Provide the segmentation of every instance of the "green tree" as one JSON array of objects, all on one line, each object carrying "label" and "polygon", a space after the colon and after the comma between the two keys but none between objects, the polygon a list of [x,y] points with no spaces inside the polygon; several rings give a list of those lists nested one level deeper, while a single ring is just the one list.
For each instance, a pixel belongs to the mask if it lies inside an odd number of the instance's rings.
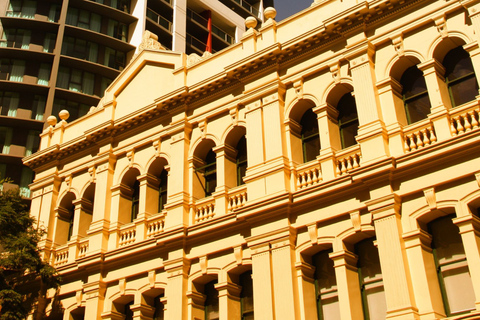
[{"label": "green tree", "polygon": [[55,269],[42,260],[38,247],[38,243],[45,232],[34,226],[34,219],[29,215],[28,208],[19,194],[18,189],[4,192],[0,194],[0,320],[24,319],[36,304],[37,308],[35,319],[41,319],[44,313],[47,289],[58,287],[59,279]]}]

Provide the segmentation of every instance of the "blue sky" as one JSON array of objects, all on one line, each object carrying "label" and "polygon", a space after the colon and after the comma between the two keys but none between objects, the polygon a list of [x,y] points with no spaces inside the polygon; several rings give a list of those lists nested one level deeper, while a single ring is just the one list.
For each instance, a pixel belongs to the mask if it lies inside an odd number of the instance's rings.
[{"label": "blue sky", "polygon": [[310,6],[315,0],[274,0],[274,6],[277,11],[277,15],[275,19],[278,22]]}]

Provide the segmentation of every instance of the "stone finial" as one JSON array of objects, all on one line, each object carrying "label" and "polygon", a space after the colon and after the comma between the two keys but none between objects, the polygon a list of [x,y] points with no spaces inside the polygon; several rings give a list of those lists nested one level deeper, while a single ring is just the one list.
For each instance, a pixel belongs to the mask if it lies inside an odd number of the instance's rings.
[{"label": "stone finial", "polygon": [[275,19],[277,13],[275,8],[271,7],[267,7],[264,11],[264,15],[265,19]]},{"label": "stone finial", "polygon": [[68,111],[64,109],[59,112],[59,116],[62,121],[66,121],[69,117],[70,115]]},{"label": "stone finial", "polygon": [[47,122],[50,126],[54,127],[57,123],[57,118],[54,116],[52,115],[47,118]]},{"label": "stone finial", "polygon": [[250,16],[245,19],[245,25],[247,28],[248,29],[255,28],[257,25],[257,19],[254,17]]}]

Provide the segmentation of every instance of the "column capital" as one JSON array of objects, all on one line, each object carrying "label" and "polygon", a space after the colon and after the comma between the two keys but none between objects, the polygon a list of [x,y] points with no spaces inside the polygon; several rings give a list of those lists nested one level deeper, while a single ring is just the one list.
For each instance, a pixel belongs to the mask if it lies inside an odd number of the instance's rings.
[{"label": "column capital", "polygon": [[394,215],[400,216],[401,198],[397,194],[393,193],[386,196],[371,200],[365,202],[367,206],[369,211],[372,213],[374,221],[383,218]]}]

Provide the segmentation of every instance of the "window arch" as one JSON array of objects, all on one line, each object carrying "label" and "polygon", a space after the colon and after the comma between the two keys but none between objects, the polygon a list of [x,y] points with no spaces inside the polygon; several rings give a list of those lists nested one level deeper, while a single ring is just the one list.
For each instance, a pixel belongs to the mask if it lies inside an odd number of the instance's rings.
[{"label": "window arch", "polygon": [[218,281],[215,279],[205,284],[204,287],[205,303],[204,301],[205,315],[205,320],[219,320],[219,301],[218,292],[215,286]]},{"label": "window arch", "polygon": [[168,164],[166,159],[159,157],[154,160],[149,167],[148,174],[144,179],[146,179],[146,199],[151,199],[146,202],[146,212],[153,214],[163,211],[167,202],[168,196],[168,183],[169,169]]},{"label": "window arch", "polygon": [[161,173],[159,177],[160,185],[159,183],[158,200],[158,212],[160,212],[164,209],[166,202],[167,204],[167,199],[168,193],[167,195],[168,179],[168,173],[164,168]]},{"label": "window arch", "polygon": [[216,153],[212,150],[215,145],[212,140],[207,139],[202,141],[195,151],[193,159],[194,181],[193,192],[197,198],[210,197],[215,190],[217,185],[217,176]]},{"label": "window arch", "polygon": [[58,211],[58,220],[57,220],[55,240],[58,244],[64,244],[71,240],[75,233],[75,207],[74,202],[76,198],[75,194],[72,192],[67,192],[63,197],[59,204]]},{"label": "window arch", "polygon": [[443,65],[445,68],[445,78],[453,107],[461,105],[470,101],[475,100],[475,98],[479,93],[479,88],[471,60],[470,56],[467,51],[465,51],[461,45],[447,52],[443,60]]},{"label": "window arch", "polygon": [[404,71],[399,83],[402,85],[402,96],[406,114],[408,125],[427,118],[431,107],[426,84],[425,79],[421,70],[419,70],[417,66],[412,66]]},{"label": "window arch", "polygon": [[435,263],[445,309],[448,316],[459,314],[475,309],[475,295],[467,263],[462,240],[459,233],[459,229],[451,220],[456,216],[453,214],[438,218],[428,224],[428,230],[432,237],[432,246]]},{"label": "window arch", "polygon": [[301,135],[303,158],[303,162],[308,162],[314,160],[319,155],[320,147],[320,143],[319,130],[318,125],[317,116],[311,109],[307,109],[303,115],[300,121],[301,129]]},{"label": "window arch", "polygon": [[140,209],[140,201],[144,201],[140,197],[140,182],[137,180],[140,174],[139,170],[135,168],[132,168],[127,171],[123,177],[119,186],[120,193],[118,217],[119,222],[126,223],[132,222],[138,216]]},{"label": "window arch", "polygon": [[343,95],[338,102],[337,107],[336,107],[339,113],[338,118],[338,123],[341,141],[342,148],[346,148],[357,144],[355,137],[357,135],[359,124],[356,104],[355,99],[351,91]]},{"label": "window arch", "polygon": [[237,152],[236,157],[236,168],[237,186],[241,185],[245,183],[243,179],[245,175],[247,167],[247,148],[245,135],[243,135],[239,140],[235,148]]}]

